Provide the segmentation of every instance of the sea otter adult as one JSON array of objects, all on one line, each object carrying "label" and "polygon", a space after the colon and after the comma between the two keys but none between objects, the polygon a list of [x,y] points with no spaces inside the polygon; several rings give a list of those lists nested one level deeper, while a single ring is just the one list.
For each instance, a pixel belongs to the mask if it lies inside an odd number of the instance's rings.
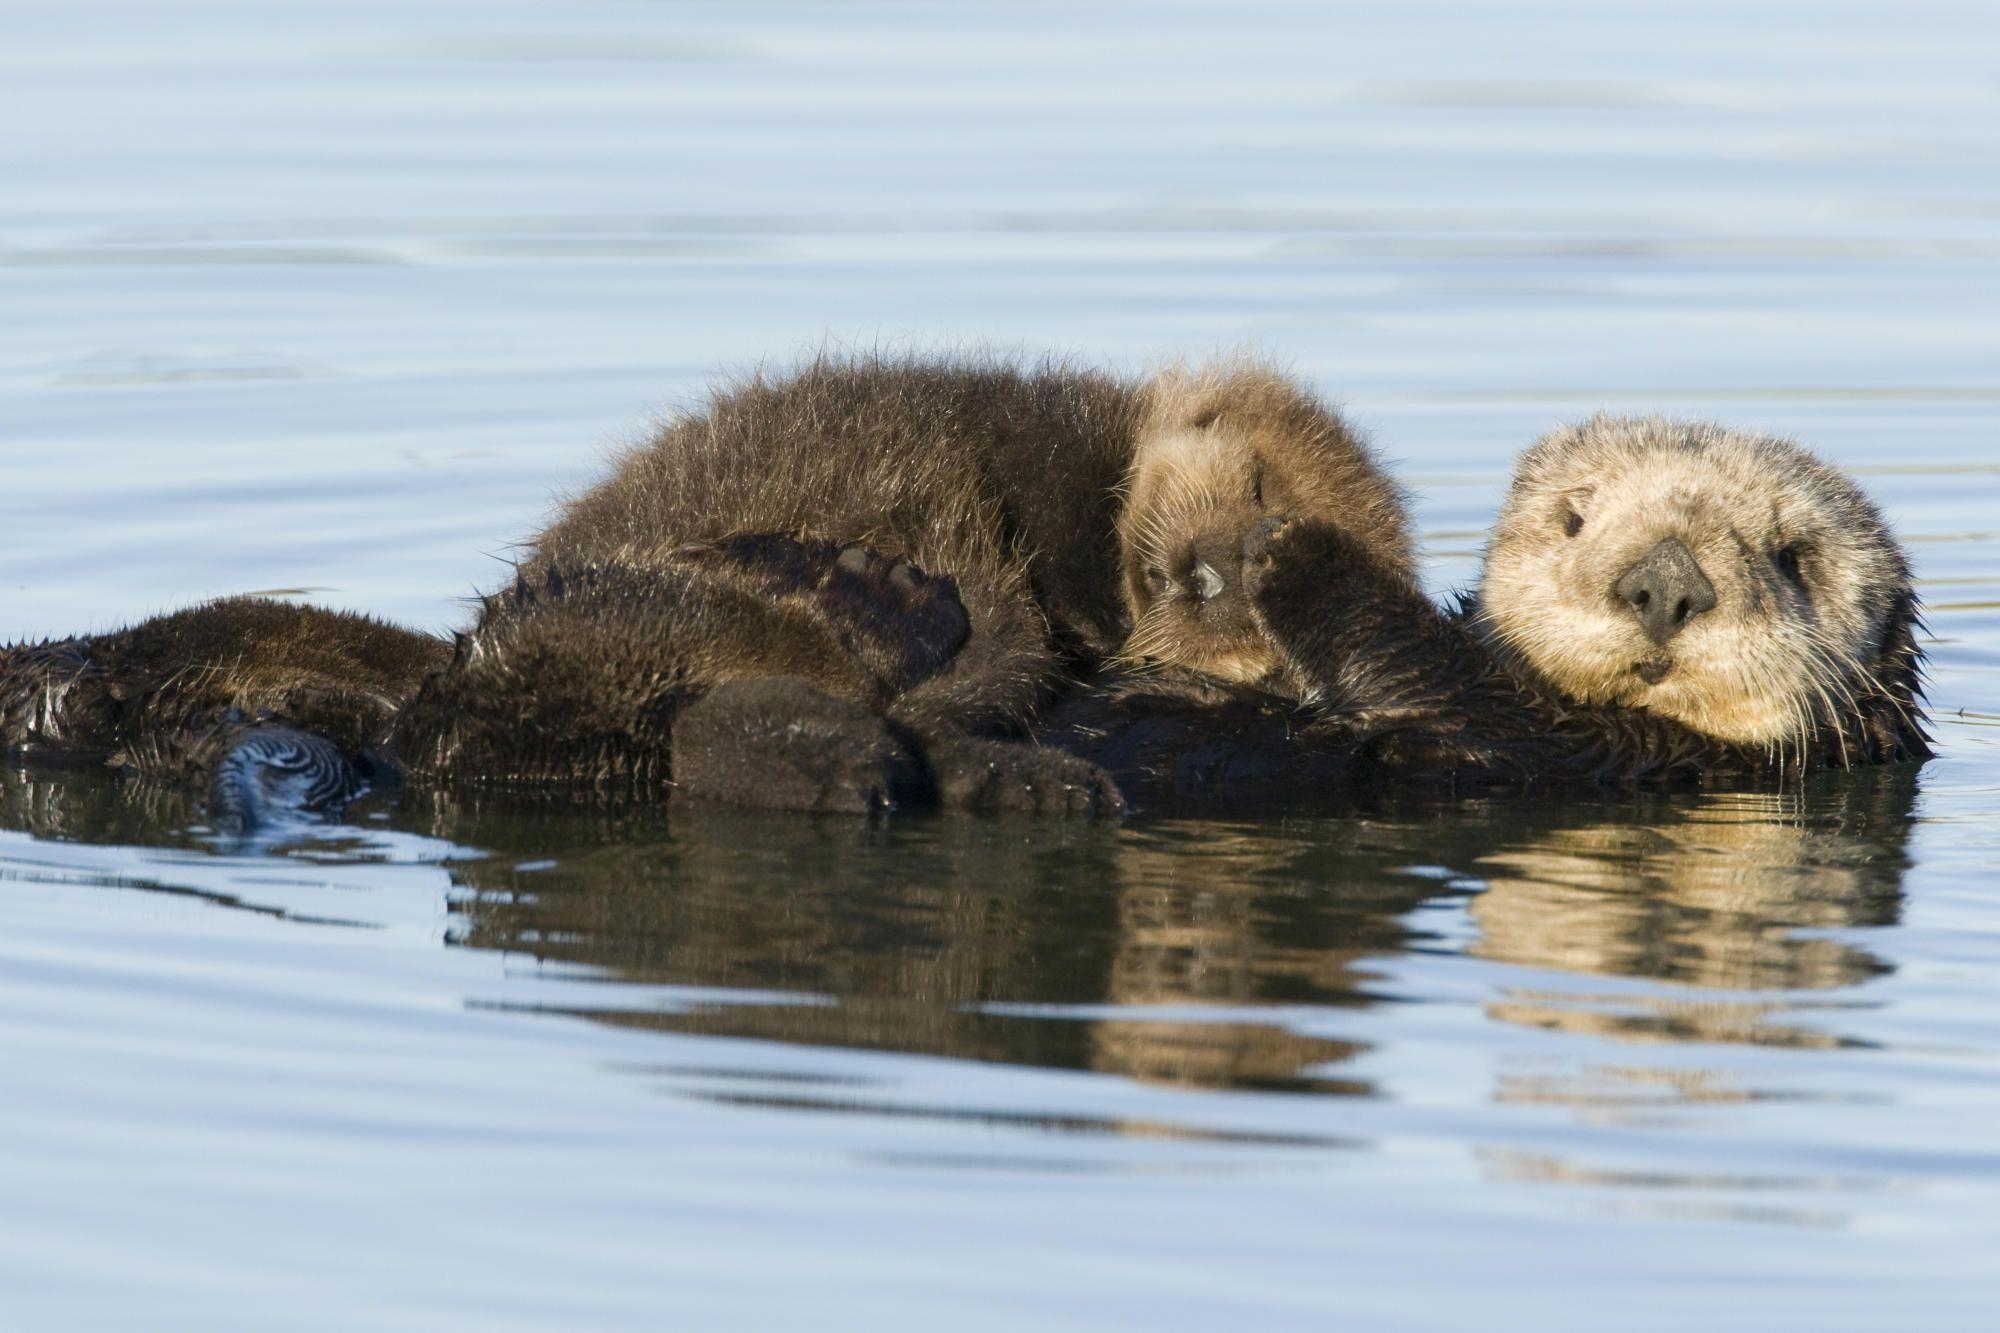
[{"label": "sea otter adult", "polygon": [[1850,478],[1791,442],[1695,422],[1601,416],[1547,436],[1523,454],[1486,556],[1480,589],[1457,617],[1438,610],[1403,570],[1387,566],[1338,530],[1310,522],[1270,523],[1247,545],[1245,577],[1262,626],[1312,706],[1302,708],[1194,678],[1128,680],[1080,697],[1050,716],[1044,737],[1106,766],[1141,804],[1201,809],[1337,800],[1382,786],[1470,791],[1732,778],[1767,782],[1815,768],[1926,759],[1917,602],[1907,560],[1876,507]]},{"label": "sea otter adult", "polygon": [[[413,772],[446,780],[626,787],[671,780],[677,790],[778,807],[869,809],[916,799],[963,809],[1116,810],[1122,799],[1100,770],[1080,757],[1017,739],[1064,682],[1119,656],[1245,681],[1282,684],[1240,584],[1244,535],[1273,512],[1339,528],[1385,567],[1408,572],[1414,560],[1400,493],[1337,414],[1299,386],[1251,364],[1172,370],[1139,382],[1061,366],[821,358],[792,375],[731,385],[627,455],[609,478],[567,504],[522,562],[520,592],[490,600],[449,666],[426,683],[398,725],[399,754]],[[772,624],[750,635],[735,618],[710,614],[698,552],[755,533],[852,546],[950,580],[967,622],[950,655],[881,689],[843,690],[814,674],[825,645]]]}]

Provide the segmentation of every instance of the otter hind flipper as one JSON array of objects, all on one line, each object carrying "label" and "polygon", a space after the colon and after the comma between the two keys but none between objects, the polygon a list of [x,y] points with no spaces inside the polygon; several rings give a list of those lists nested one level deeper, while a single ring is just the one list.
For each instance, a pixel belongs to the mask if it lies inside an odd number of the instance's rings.
[{"label": "otter hind flipper", "polygon": [[749,808],[872,815],[932,801],[922,764],[879,714],[859,704],[834,697],[795,677],[742,678],[721,684],[681,710],[672,727],[674,789],[677,797],[697,797]]},{"label": "otter hind flipper", "polygon": [[927,736],[922,747],[937,789],[938,800],[945,808],[965,811],[1117,819],[1127,813],[1127,800],[1111,775],[1094,761],[1060,748],[1028,742],[995,740],[955,734]]}]

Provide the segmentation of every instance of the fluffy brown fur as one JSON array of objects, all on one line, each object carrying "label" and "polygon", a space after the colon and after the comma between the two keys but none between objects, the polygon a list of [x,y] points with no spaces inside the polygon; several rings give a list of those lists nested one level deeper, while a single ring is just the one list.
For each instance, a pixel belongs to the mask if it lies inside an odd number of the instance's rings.
[{"label": "fluffy brown fur", "polygon": [[1379,553],[1387,566],[1414,573],[1414,554],[1404,499],[1337,413],[1267,368],[1243,362],[1197,370],[1182,366],[1164,372],[1143,386],[1126,502],[1118,522],[1123,588],[1133,628],[1120,656],[1134,663],[1160,663],[1231,683],[1260,683],[1283,692],[1293,687],[1279,677],[1280,657],[1260,627],[1240,576],[1243,541],[1272,515],[1333,522]]},{"label": "fluffy brown fur", "polygon": [[[797,773],[784,792],[812,791],[811,808],[892,805],[899,787],[958,806],[1042,809],[1116,809],[1118,796],[1098,771],[1068,755],[1010,743],[1062,682],[1119,654],[1184,663],[1230,678],[1267,677],[1274,662],[1246,637],[1240,597],[1210,597],[1209,615],[1147,585],[1148,570],[1171,582],[1196,565],[1206,541],[1240,548],[1243,532],[1277,503],[1350,530],[1401,567],[1411,559],[1397,491],[1331,411],[1269,372],[1246,365],[1134,383],[1054,365],[1031,370],[962,361],[821,360],[790,376],[731,385],[627,455],[608,479],[571,502],[531,546],[519,591],[490,602],[448,669],[427,686],[401,727],[402,755],[418,771],[448,779],[694,785],[731,801],[756,803],[755,772]],[[925,638],[896,611],[857,639],[744,586],[741,561],[711,567],[688,555],[747,535],[793,540],[818,550],[864,548],[877,559],[946,577],[966,620],[961,638],[892,678],[863,671],[853,644]],[[700,701],[703,759],[692,765],[672,759],[680,715]],[[869,763],[831,773],[843,727]],[[787,711],[815,720],[803,733],[782,726]],[[744,752],[717,755],[734,728]]]}]

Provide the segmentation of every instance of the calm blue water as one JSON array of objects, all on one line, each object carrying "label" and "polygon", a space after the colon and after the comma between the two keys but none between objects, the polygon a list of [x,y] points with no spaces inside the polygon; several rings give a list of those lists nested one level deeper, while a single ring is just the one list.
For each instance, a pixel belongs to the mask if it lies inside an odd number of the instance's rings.
[{"label": "calm blue water", "polygon": [[93,773],[5,773],[0,790],[0,1329],[1131,1328],[1989,1330],[2000,1292],[2000,399],[2000,21],[1986,5],[1115,5],[225,2],[6,5],[0,90],[0,638],[107,627],[210,594],[280,589],[444,628],[552,503],[715,373],[835,345],[1052,349],[1122,366],[1251,343],[1345,402],[1415,490],[1436,591],[1467,582],[1514,452],[1549,425],[1601,407],[1699,414],[1796,435],[1862,474],[1913,549],[1928,604],[1939,760],[1782,793],[1100,829],[964,818],[859,822],[408,798],[361,811],[355,826],[262,849],[219,846],[177,792],[115,788]]}]

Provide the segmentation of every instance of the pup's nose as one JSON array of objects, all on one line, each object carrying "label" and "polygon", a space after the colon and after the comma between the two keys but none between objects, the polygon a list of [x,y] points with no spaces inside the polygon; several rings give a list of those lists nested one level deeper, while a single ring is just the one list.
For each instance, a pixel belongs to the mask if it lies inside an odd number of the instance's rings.
[{"label": "pup's nose", "polygon": [[1629,605],[1649,637],[1656,643],[1664,645],[1693,618],[1716,607],[1717,597],[1710,581],[1687,548],[1675,537],[1664,538],[1619,578],[1613,589],[1617,597]]}]

